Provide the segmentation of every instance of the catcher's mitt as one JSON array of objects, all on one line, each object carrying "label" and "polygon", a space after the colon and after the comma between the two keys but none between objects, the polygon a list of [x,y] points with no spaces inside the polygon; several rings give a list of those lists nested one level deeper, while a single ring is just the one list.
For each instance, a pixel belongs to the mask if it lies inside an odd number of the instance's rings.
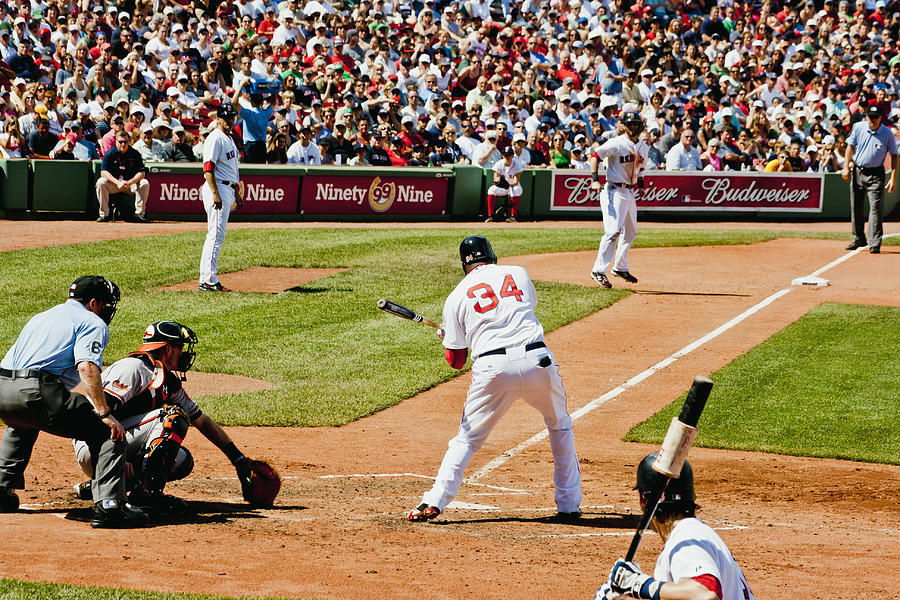
[{"label": "catcher's mitt", "polygon": [[268,463],[264,461],[244,458],[235,465],[241,485],[243,498],[253,506],[264,507],[271,507],[281,487],[281,479],[277,471]]}]

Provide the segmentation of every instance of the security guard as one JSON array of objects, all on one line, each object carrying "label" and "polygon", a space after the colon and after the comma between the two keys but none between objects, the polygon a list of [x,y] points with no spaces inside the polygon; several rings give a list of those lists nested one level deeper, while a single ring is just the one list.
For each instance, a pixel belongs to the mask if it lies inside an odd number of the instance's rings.
[{"label": "security guard", "polygon": [[0,441],[0,512],[12,512],[18,508],[19,500],[14,490],[24,488],[24,473],[40,430],[63,437],[83,439],[88,443],[96,468],[91,493],[95,504],[91,525],[96,528],[124,528],[142,526],[148,518],[142,511],[126,506],[124,478],[125,456],[124,430],[107,405],[101,383],[102,356],[109,339],[108,323],[113,319],[120,296],[117,285],[102,276],[81,276],[69,287],[69,300],[31,318],[0,364],[0,418],[8,425]]},{"label": "security guard", "polygon": [[[887,154],[891,154],[891,179],[887,187],[888,193],[892,193],[896,187],[898,167],[898,158],[896,142],[892,130],[882,123],[883,116],[877,105],[871,105],[866,110],[866,120],[855,124],[849,137],[845,157],[845,166],[842,172],[843,180],[851,182],[851,226],[854,239],[845,249],[852,250],[867,246],[864,228],[864,200],[868,200],[870,208],[869,217],[869,236],[868,240],[869,252],[873,254],[879,254],[882,237],[882,208],[885,185],[885,173],[884,164]],[[851,166],[853,170],[851,179]]]}]

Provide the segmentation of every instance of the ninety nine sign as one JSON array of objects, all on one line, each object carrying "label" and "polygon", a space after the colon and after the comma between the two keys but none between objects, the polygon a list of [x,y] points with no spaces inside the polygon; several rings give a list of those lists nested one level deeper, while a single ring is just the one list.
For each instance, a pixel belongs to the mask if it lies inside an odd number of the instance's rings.
[{"label": "ninety nine sign", "polygon": [[[147,212],[153,214],[205,214],[200,190],[204,181],[203,176],[198,174],[175,172],[168,172],[164,169],[152,168],[149,175],[150,189]],[[265,176],[257,175],[241,176],[245,188],[244,199],[244,208],[240,210],[240,214],[294,214],[297,210],[298,179],[296,175],[284,176],[274,174]]]},{"label": "ninety nine sign", "polygon": [[340,175],[308,175],[303,178],[300,202],[300,212],[307,215],[334,215],[343,214],[366,215],[444,215],[447,203],[447,178]]},{"label": "ninety nine sign", "polygon": [[[670,210],[675,211],[712,210],[725,212],[748,211],[798,212],[822,212],[824,177],[821,173],[772,174],[737,172],[738,171],[676,173],[661,171],[653,171],[645,177],[645,189],[636,191],[636,202],[638,210]],[[554,171],[550,209],[554,211],[601,211],[603,193],[590,190],[591,176],[583,171]],[[605,179],[601,173],[601,183]]]}]

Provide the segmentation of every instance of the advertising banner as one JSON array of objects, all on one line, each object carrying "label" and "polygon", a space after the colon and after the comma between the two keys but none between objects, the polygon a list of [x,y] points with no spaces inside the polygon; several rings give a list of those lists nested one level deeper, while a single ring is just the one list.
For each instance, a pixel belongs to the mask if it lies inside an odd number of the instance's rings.
[{"label": "advertising banner", "polygon": [[[783,212],[821,212],[824,192],[824,175],[820,173],[753,173],[733,171],[680,173],[660,171],[653,171],[645,177],[645,189],[636,191],[636,203],[639,210],[695,211],[704,210],[727,212],[760,211]],[[591,175],[585,171],[564,170],[553,172],[550,211],[601,211],[602,192],[591,191]],[[604,174],[600,173],[600,181],[605,182]]]},{"label": "advertising banner", "polygon": [[[146,211],[151,214],[205,214],[201,196],[201,188],[204,182],[202,174],[171,170],[166,167],[150,167],[149,179],[150,185],[150,192]],[[299,180],[298,175],[286,175],[268,174],[266,175],[242,175],[241,180],[245,187],[244,206],[240,214],[296,214]]]},{"label": "advertising banner", "polygon": [[324,175],[307,175],[303,178],[300,201],[300,213],[308,215],[441,215],[445,213],[447,206],[448,178],[439,178],[350,175],[346,176]]}]

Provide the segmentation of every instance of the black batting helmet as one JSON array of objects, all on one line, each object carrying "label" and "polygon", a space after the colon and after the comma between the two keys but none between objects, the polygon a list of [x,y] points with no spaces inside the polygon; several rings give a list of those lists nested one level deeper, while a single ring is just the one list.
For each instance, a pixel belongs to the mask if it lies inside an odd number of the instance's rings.
[{"label": "black batting helmet", "polygon": [[640,115],[637,111],[629,111],[623,116],[622,120],[623,124],[627,125],[632,123],[639,124],[643,125],[643,120]]},{"label": "black batting helmet", "polygon": [[195,358],[194,344],[198,341],[195,333],[189,328],[174,321],[163,321],[150,324],[146,329],[143,335],[143,343],[136,351],[141,352],[149,352],[170,344],[182,348],[182,353],[177,367],[178,371],[185,372],[191,368]]},{"label": "black batting helmet", "polygon": [[109,325],[116,311],[117,304],[120,299],[120,293],[117,285],[105,277],[96,275],[78,277],[70,286],[68,296],[85,304],[94,298],[104,307],[100,317]]},{"label": "black batting helmet", "polygon": [[[695,495],[692,470],[690,463],[685,461],[678,479],[670,479],[657,509],[660,513],[677,514],[688,516],[693,516],[695,508]],[[639,465],[637,471],[637,479],[635,487],[646,500],[648,495],[666,476],[654,470],[652,466],[657,457],[657,453],[652,453],[644,458]]]},{"label": "black batting helmet", "polygon": [[485,237],[476,235],[465,238],[460,245],[459,251],[461,260],[464,268],[470,265],[478,263],[486,263],[497,264],[497,258],[489,241]]}]

